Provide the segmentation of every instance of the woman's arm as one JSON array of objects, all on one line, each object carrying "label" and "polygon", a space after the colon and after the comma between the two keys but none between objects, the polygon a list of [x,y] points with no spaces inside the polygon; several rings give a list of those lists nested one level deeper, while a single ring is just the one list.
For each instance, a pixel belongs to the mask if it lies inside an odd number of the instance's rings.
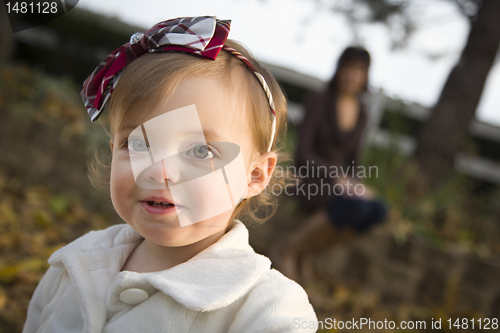
[{"label": "woman's arm", "polygon": [[364,178],[370,176],[368,172],[369,172],[363,165],[361,168],[359,163],[362,150],[362,137],[366,130],[366,126],[367,120],[365,112],[360,112],[360,117],[362,117],[360,121],[359,132],[356,138],[351,147],[353,147],[346,156],[346,164],[355,170],[347,173],[355,177],[348,176],[343,179],[341,179],[338,181],[345,185],[348,180],[354,186],[357,184],[362,184],[363,190],[361,194],[359,194],[361,190],[358,190],[356,196],[362,199],[368,200],[372,200],[376,194],[369,187],[364,184]]},{"label": "woman's arm", "polygon": [[315,166],[325,166],[328,170],[332,164],[329,160],[319,155],[316,151],[315,145],[320,125],[325,121],[322,110],[324,107],[324,99],[322,95],[318,94],[315,94],[310,97],[306,103],[306,112],[298,133],[296,160],[298,165],[307,165],[307,161],[313,161]]}]

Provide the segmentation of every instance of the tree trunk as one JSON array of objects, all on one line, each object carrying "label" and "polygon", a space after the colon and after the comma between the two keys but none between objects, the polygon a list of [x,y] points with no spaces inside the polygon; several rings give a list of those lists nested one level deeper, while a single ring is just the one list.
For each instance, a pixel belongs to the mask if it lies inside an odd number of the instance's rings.
[{"label": "tree trunk", "polygon": [[463,50],[459,63],[452,70],[444,86],[439,99],[429,118],[425,124],[418,140],[415,156],[426,187],[432,190],[444,181],[453,169],[455,156],[468,133],[469,124],[474,117],[476,108],[479,102],[487,76],[494,62],[500,43],[500,0],[484,0],[480,8],[476,20],[471,23],[471,28],[466,46]]}]

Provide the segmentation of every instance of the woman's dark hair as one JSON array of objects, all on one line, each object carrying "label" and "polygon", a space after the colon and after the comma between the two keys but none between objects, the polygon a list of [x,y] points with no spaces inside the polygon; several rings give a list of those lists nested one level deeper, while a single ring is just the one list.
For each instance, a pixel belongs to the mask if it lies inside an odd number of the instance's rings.
[{"label": "woman's dark hair", "polygon": [[[346,48],[338,59],[337,66],[335,73],[332,78],[329,82],[327,88],[327,92],[332,93],[338,91],[338,74],[340,69],[353,62],[361,62],[365,64],[367,72],[370,65],[371,59],[369,52],[365,49],[361,47],[356,47],[352,46]],[[368,80],[364,88],[365,92],[367,90]]]}]

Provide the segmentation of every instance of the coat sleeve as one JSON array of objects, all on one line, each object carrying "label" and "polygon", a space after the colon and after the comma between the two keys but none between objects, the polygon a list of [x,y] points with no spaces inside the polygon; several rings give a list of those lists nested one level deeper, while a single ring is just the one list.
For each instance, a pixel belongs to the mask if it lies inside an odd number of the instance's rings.
[{"label": "coat sleeve", "polygon": [[26,321],[23,329],[23,333],[28,333],[37,332],[40,327],[42,319],[42,313],[44,308],[54,296],[57,290],[57,288],[60,282],[61,272],[61,268],[57,268],[51,266],[44,275],[35,290],[29,304]]},{"label": "coat sleeve", "polygon": [[310,96],[306,103],[306,112],[303,120],[299,127],[297,144],[296,159],[298,165],[306,165],[307,161],[313,161],[315,166],[324,166],[328,169],[332,164],[329,160],[321,156],[316,152],[316,148],[315,146],[319,128],[321,123],[324,122],[322,110],[324,98],[319,94],[315,94]]},{"label": "coat sleeve", "polygon": [[366,112],[363,107],[359,117],[361,117],[360,124],[357,129],[357,134],[355,138],[353,143],[351,143],[353,148],[349,152],[346,157],[346,160],[349,166],[351,163],[355,170],[354,174],[354,178],[358,178],[357,173],[359,165],[360,157],[362,154],[362,143],[363,135],[365,135],[366,129],[367,117]]},{"label": "coat sleeve", "polygon": [[279,272],[275,270],[271,270],[262,280],[262,281],[247,294],[245,301],[243,305],[236,314],[228,333],[254,333],[261,332],[269,333],[302,332],[316,332],[318,327],[316,315],[305,291],[295,282],[285,277]]}]

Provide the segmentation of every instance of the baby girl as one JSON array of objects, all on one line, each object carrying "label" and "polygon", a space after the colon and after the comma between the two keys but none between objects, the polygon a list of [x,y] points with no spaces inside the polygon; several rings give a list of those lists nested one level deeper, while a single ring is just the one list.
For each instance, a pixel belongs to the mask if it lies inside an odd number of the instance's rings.
[{"label": "baby girl", "polygon": [[145,33],[137,33],[105,59],[85,82],[82,97],[93,122],[103,113],[109,116],[112,158],[108,180],[113,207],[125,223],[89,233],[57,251],[49,259],[50,267],[36,289],[29,306],[24,332],[265,332],[314,332],[318,321],[306,294],[300,286],[271,268],[269,259],[254,252],[248,242],[248,230],[238,218],[255,216],[256,211],[268,205],[271,198],[263,193],[266,187],[276,181],[273,175],[277,161],[276,141],[286,121],[286,100],[275,79],[256,62],[242,46],[227,38],[231,22],[207,16],[178,18],[158,23]]}]

